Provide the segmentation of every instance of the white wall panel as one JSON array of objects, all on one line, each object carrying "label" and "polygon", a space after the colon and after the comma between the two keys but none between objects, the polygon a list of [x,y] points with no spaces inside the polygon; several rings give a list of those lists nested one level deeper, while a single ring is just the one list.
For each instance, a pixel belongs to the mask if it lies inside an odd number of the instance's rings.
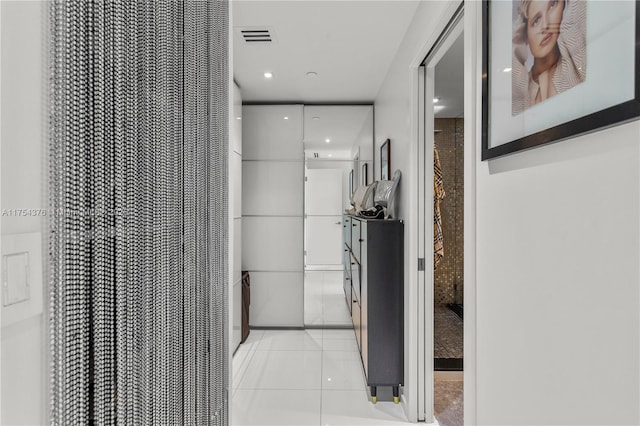
[{"label": "white wall panel", "polygon": [[242,203],[243,215],[264,215],[269,216],[273,215],[286,216],[303,214],[303,181],[304,177],[303,162],[243,161],[242,170],[244,186],[242,194],[243,198]]},{"label": "white wall panel", "polygon": [[244,217],[242,226],[243,230],[242,247],[242,270],[257,271],[301,271],[303,267],[303,242],[302,233],[303,221],[302,217]]},{"label": "white wall panel", "polygon": [[343,257],[343,246],[342,237],[343,233],[342,216],[308,216],[306,223],[306,265],[341,265]]},{"label": "white wall panel", "polygon": [[232,300],[236,303],[233,310],[232,326],[231,347],[231,352],[232,354],[240,344],[241,338],[241,288],[241,282],[236,282],[233,286],[232,296]]},{"label": "white wall panel", "polygon": [[233,284],[240,280],[241,280],[242,262],[242,218],[235,218],[233,221],[233,250],[232,254],[233,258],[232,280]]},{"label": "white wall panel", "polygon": [[[303,105],[244,105],[243,110],[243,159],[248,160],[303,160],[303,146],[302,142],[303,136],[302,115]],[[284,117],[289,117],[285,121]]]},{"label": "white wall panel", "polygon": [[44,424],[43,420],[46,404],[43,400],[43,391],[47,384],[43,367],[44,338],[41,324],[43,320],[42,314],[2,328],[1,372],[2,376],[1,388],[2,394],[2,413],[0,421],[3,425],[29,425]]},{"label": "white wall panel", "polygon": [[343,212],[342,201],[343,197],[342,190],[342,172],[339,168],[333,169],[310,169],[307,172],[307,178],[305,190],[305,213],[308,215],[339,215]]},{"label": "white wall panel", "polygon": [[231,181],[231,190],[232,192],[231,197],[233,202],[232,207],[232,214],[234,219],[242,216],[242,210],[243,188],[242,184],[243,168],[242,156],[235,152],[231,152],[231,165],[230,163],[232,183]]},{"label": "white wall panel", "polygon": [[[354,163],[350,160],[329,161],[323,160],[325,161],[308,161],[307,166],[308,170],[327,169],[342,169],[342,179],[341,183],[343,198],[341,211],[352,207],[350,203],[350,196],[349,191],[350,179],[349,175]],[[373,182],[370,178],[369,183]]]},{"label": "white wall panel", "polygon": [[249,271],[251,278],[251,324],[266,326],[301,326],[303,307],[303,194],[304,182],[302,105],[270,105],[250,106],[244,105],[243,111],[242,242],[242,269]]},{"label": "white wall panel", "polygon": [[[1,176],[0,209],[39,209],[46,206],[47,187],[44,183],[43,164],[46,157],[44,130],[46,123],[46,105],[44,101],[43,73],[45,69],[43,65],[46,38],[43,34],[47,5],[45,1],[0,1],[1,31],[1,105],[0,128]],[[1,332],[1,376],[0,423],[13,425],[24,424],[46,424],[47,402],[45,395],[47,383],[44,367],[47,355],[46,334],[43,315],[36,315],[9,325],[4,322]],[[5,235],[41,232],[45,218],[41,215],[23,216],[19,215],[7,216],[3,215],[1,219],[2,245],[5,245]],[[21,310],[19,303],[10,308]]]},{"label": "white wall panel", "polygon": [[241,269],[242,225],[241,212],[242,190],[242,100],[239,87],[234,82],[231,97],[230,128],[229,143],[229,221],[230,225],[229,236],[229,285],[231,289],[229,293],[229,312],[228,325],[230,332],[230,338],[229,351],[231,356],[240,343],[241,335],[241,287],[239,283],[241,279]]},{"label": "white wall panel", "polygon": [[[44,146],[43,127],[47,122],[43,119],[43,80],[43,57],[42,13],[46,6],[44,2],[36,1],[1,1],[2,29],[1,61],[2,111],[0,130],[2,141],[1,173],[2,209],[41,209],[44,205],[42,182]],[[41,230],[43,215],[1,215],[2,234],[37,232]]]},{"label": "white wall panel", "polygon": [[252,272],[250,277],[251,281],[251,296],[250,325],[255,326],[303,326],[303,272],[290,273],[286,272]]},{"label": "white wall panel", "polygon": [[234,135],[231,141],[231,150],[236,152],[242,156],[242,145],[243,141],[242,130],[242,118],[243,110],[241,93],[239,87],[235,84],[233,84],[233,104],[231,132]]}]

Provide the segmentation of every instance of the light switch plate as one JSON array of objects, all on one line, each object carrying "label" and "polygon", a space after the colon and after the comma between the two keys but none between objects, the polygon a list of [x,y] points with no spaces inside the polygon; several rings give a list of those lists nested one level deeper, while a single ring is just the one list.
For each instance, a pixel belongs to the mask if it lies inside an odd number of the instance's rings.
[{"label": "light switch plate", "polygon": [[0,303],[2,327],[24,320],[42,313],[43,309],[43,271],[42,236],[41,232],[31,233],[1,235],[2,275],[2,303]]}]

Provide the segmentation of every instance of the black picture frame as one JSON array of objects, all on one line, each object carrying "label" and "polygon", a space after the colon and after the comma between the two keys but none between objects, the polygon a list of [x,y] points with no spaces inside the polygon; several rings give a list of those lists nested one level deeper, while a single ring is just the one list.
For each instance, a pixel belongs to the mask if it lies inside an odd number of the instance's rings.
[{"label": "black picture frame", "polygon": [[368,185],[368,165],[365,161],[362,165],[361,170],[361,184],[365,186]]},{"label": "black picture frame", "polygon": [[355,191],[355,188],[354,183],[355,185],[354,178],[354,170],[352,169],[349,174],[349,196],[352,197]]},{"label": "black picture frame", "polygon": [[[481,157],[483,161],[509,154],[603,129],[638,119],[640,113],[640,0],[634,0],[635,40],[633,51],[636,57],[630,61],[633,65],[633,90],[629,90],[630,100],[606,107],[595,112],[581,116],[527,135],[493,146],[490,125],[493,119],[499,122],[502,117],[490,117],[490,109],[492,100],[490,91],[492,80],[492,68],[496,72],[498,68],[491,63],[492,57],[490,36],[492,29],[491,5],[495,1],[483,0],[482,5],[482,41],[483,49],[482,56],[482,152]],[[589,51],[586,46],[587,60],[597,60],[598,58],[589,59]],[[587,80],[589,77],[589,66],[587,65]],[[620,7],[612,3],[610,7]],[[590,7],[587,1],[587,13]],[[506,21],[499,24],[506,26]],[[611,84],[618,83],[611,80]]]},{"label": "black picture frame", "polygon": [[390,139],[386,139],[386,141],[382,145],[380,149],[381,167],[381,180],[389,180],[391,175],[390,154]]}]

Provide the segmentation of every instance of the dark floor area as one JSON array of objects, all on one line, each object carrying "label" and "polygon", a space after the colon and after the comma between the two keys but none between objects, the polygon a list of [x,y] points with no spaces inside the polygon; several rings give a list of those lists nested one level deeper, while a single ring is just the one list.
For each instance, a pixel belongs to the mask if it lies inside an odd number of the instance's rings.
[{"label": "dark floor area", "polygon": [[[462,360],[463,356],[463,320],[454,312],[444,304],[436,304],[434,307],[434,358],[439,359]],[[461,363],[461,361],[448,361],[451,363]]]}]

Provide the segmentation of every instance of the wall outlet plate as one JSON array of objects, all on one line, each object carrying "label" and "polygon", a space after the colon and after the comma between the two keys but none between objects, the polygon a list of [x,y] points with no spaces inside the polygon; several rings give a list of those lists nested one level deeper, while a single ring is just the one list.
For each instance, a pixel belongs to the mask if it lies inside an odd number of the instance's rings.
[{"label": "wall outlet plate", "polygon": [[2,306],[9,306],[14,304],[28,301],[30,297],[29,274],[29,252],[18,252],[20,253],[3,254],[2,259],[2,266],[3,270],[2,279]]},{"label": "wall outlet plate", "polygon": [[0,304],[2,325],[4,327],[40,314],[43,310],[43,273],[44,269],[42,249],[42,232],[5,235],[1,235],[2,275],[2,303]]}]

